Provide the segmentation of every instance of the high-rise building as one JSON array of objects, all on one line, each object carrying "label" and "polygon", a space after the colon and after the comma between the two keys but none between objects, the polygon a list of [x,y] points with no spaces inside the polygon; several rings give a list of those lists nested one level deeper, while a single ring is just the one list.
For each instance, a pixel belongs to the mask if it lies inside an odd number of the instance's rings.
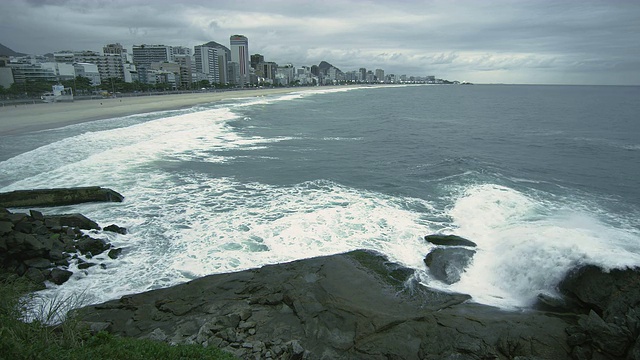
[{"label": "high-rise building", "polygon": [[52,54],[56,63],[64,63],[68,64],[81,63],[96,64],[100,75],[101,82],[111,78],[115,78],[124,80],[123,57],[121,52],[120,54],[109,52],[103,55],[92,51],[79,51],[75,52],[60,52]]},{"label": "high-rise building", "polygon": [[251,55],[251,66],[253,69],[257,69],[258,64],[263,63],[264,61],[264,56],[260,54],[255,54]]},{"label": "high-rise building", "polygon": [[361,68],[359,69],[360,77],[360,81],[364,81],[363,82],[367,80],[367,72],[366,68]]},{"label": "high-rise building", "polygon": [[383,82],[385,81],[384,74],[384,70],[382,69],[376,69],[375,71],[375,75],[377,82]]},{"label": "high-rise building", "polygon": [[249,75],[250,61],[248,49],[248,40],[245,36],[241,35],[232,35],[230,38],[231,58],[231,62],[237,63],[236,83],[242,87],[249,81]]},{"label": "high-rise building", "polygon": [[158,62],[166,62],[172,60],[172,50],[170,46],[160,45],[149,45],[144,44],[140,45],[134,45],[132,49],[133,55],[133,60],[136,65],[146,67],[150,67],[151,63]]},{"label": "high-rise building", "polygon": [[114,44],[108,44],[103,47],[103,53],[106,54],[115,54],[120,55],[127,52],[120,43],[116,43]]},{"label": "high-rise building", "polygon": [[206,79],[211,83],[218,83],[225,84],[229,82],[228,65],[230,54],[230,50],[222,45],[212,41],[205,44],[194,47],[194,58],[196,77],[198,79]]},{"label": "high-rise building", "polygon": [[180,87],[186,89],[190,88],[193,81],[192,74],[192,57],[188,55],[174,55],[174,62],[180,66]]},{"label": "high-rise building", "polygon": [[[209,82],[215,83],[226,84],[230,82],[229,77],[229,62],[231,58],[231,51],[225,46],[213,41],[209,41],[208,43],[200,45],[201,49],[196,46],[194,53],[194,65],[195,77],[199,80],[209,79]],[[210,54],[201,48],[208,48],[213,49]],[[209,55],[213,56],[212,61]],[[207,56],[203,60],[202,56]],[[209,71],[205,70],[209,67]]]},{"label": "high-rise building", "polygon": [[181,55],[191,56],[192,52],[191,48],[180,46],[172,46],[171,49],[172,60],[174,60],[176,56]]}]

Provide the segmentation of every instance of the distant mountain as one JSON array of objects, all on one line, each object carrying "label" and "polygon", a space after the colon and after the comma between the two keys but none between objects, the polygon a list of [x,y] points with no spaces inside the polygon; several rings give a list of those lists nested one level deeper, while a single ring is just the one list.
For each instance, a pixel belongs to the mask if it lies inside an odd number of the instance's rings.
[{"label": "distant mountain", "polygon": [[320,72],[326,75],[329,68],[333,67],[337,69],[337,71],[341,73],[342,72],[340,69],[325,61],[321,61],[319,65],[318,66]]},{"label": "distant mountain", "polygon": [[16,52],[13,50],[1,44],[0,45],[0,56],[4,55],[5,56],[23,56],[26,54]]}]

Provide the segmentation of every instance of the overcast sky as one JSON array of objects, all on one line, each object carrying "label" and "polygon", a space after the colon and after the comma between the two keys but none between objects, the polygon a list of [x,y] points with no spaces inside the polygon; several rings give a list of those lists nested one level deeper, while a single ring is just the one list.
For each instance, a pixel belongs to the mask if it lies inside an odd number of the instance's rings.
[{"label": "overcast sky", "polygon": [[422,76],[433,75],[440,78],[481,83],[531,83],[640,85],[640,0],[523,0],[517,1],[457,0],[393,0],[377,1],[343,0],[304,1],[300,0],[182,0],[151,0],[1,0],[0,5],[0,43],[18,52],[40,54],[64,50],[101,50],[104,44],[119,42],[130,50],[132,45],[147,44],[180,45],[192,47],[212,40],[228,46],[230,35],[241,34],[248,37],[250,54],[261,53],[267,61],[311,66],[325,60],[344,71],[381,68],[390,73]]}]

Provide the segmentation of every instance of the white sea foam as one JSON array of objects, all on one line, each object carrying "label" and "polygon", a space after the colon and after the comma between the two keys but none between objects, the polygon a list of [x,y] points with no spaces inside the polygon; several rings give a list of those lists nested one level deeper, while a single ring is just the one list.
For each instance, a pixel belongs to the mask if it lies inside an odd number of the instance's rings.
[{"label": "white sea foam", "polygon": [[[41,294],[48,297],[85,293],[90,302],[100,302],[124,295],[172,285],[203,275],[239,270],[314,256],[332,254],[358,248],[374,249],[386,254],[393,260],[421,271],[427,271],[421,259],[433,248],[422,240],[423,235],[445,228],[478,243],[478,250],[473,262],[458,284],[446,286],[427,279],[429,285],[471,294],[476,301],[506,307],[526,306],[541,291],[550,292],[570,267],[582,263],[595,263],[609,268],[640,264],[640,234],[607,225],[588,207],[522,193],[507,187],[489,184],[467,185],[443,211],[425,200],[397,197],[348,187],[328,181],[318,180],[284,187],[257,183],[243,184],[232,178],[186,170],[180,166],[187,161],[202,164],[231,162],[244,156],[263,156],[261,150],[273,143],[295,139],[291,137],[264,138],[243,136],[228,122],[240,119],[241,106],[257,106],[271,102],[298,99],[303,95],[293,95],[254,99],[210,108],[206,107],[117,129],[88,132],[50,144],[0,163],[0,172],[13,182],[0,191],[28,188],[100,185],[124,192],[125,200],[122,204],[89,204],[42,210],[46,212],[81,212],[105,226],[114,223],[129,228],[128,235],[104,234],[114,246],[124,248],[123,256],[114,260],[102,255],[88,261],[106,264],[79,271],[73,264],[74,277],[62,286],[52,286]],[[446,224],[432,222],[447,217],[451,220]],[[314,89],[303,96],[328,91]],[[356,140],[360,138],[326,138],[330,140]]]},{"label": "white sea foam", "polygon": [[469,186],[457,200],[449,212],[454,224],[456,233],[472,240],[478,244],[477,252],[460,282],[446,288],[472,295],[476,301],[504,307],[518,307],[530,305],[540,292],[554,292],[556,286],[568,270],[580,264],[594,264],[609,268],[620,268],[640,265],[639,245],[640,239],[633,231],[614,228],[604,223],[593,214],[572,208],[570,204],[562,204],[543,201],[503,186],[486,184]]}]

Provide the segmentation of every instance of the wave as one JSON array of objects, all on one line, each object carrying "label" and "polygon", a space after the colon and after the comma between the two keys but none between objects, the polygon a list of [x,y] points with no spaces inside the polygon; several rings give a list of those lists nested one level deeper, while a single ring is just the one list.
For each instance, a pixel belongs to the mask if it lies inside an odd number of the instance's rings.
[{"label": "wave", "polygon": [[630,228],[616,228],[606,223],[595,213],[546,197],[531,196],[507,187],[493,184],[483,184],[465,187],[448,213],[452,220],[452,228],[457,234],[471,239],[478,244],[478,250],[471,264],[458,283],[446,288],[472,295],[475,301],[503,307],[522,307],[530,305],[541,292],[553,293],[557,284],[571,268],[583,264],[595,264],[607,269],[640,266],[640,233]]}]

